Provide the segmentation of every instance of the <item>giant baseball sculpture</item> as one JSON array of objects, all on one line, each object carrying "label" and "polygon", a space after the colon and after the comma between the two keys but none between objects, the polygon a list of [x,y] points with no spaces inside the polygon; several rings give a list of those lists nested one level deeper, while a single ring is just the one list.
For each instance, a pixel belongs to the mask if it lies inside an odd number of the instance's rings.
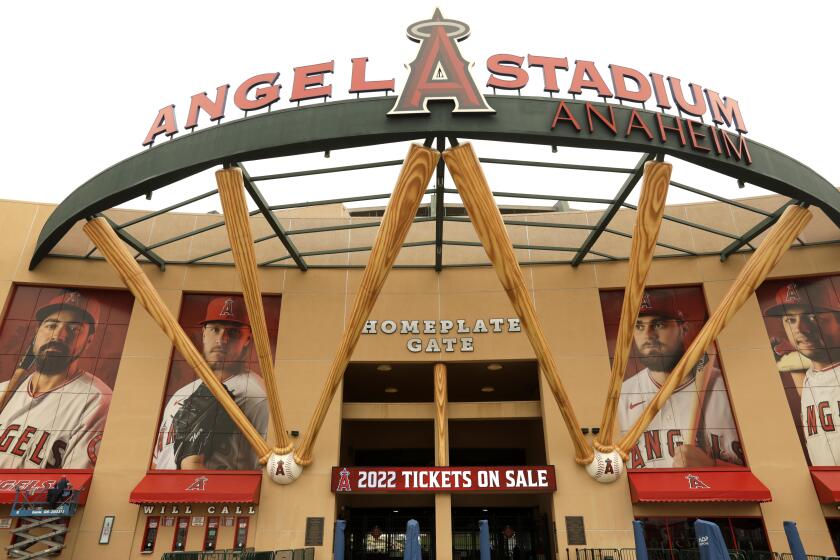
[{"label": "giant baseball sculpture", "polygon": [[265,384],[270,414],[278,447],[273,451],[277,454],[286,454],[293,449],[284,426],[280,400],[275,379],[274,368],[258,276],[254,247],[244,189],[243,177],[241,169],[234,167],[216,171],[216,180],[235,265],[239,275],[258,358]]},{"label": "giant baseball sculpture", "polygon": [[623,377],[627,364],[633,337],[633,329],[638,317],[642,295],[655,248],[665,208],[665,204],[672,168],[670,164],[658,161],[645,163],[644,178],[634,226],[628,269],[628,279],[626,283],[613,360],[610,382],[599,433],[592,444],[596,450],[605,453],[610,453],[615,448],[612,444]]},{"label": "giant baseball sculpture", "polygon": [[673,393],[699,361],[708,346],[722,331],[726,325],[760,284],[764,281],[769,273],[812,217],[808,209],[801,206],[789,206],[752,255],[717,308],[690,345],[672,371],[667,380],[648,404],[642,415],[616,446],[619,453],[625,458],[628,452]]},{"label": "giant baseball sculpture", "polygon": [[[533,304],[502,219],[479,162],[469,143],[446,150],[443,156],[483,246],[519,318],[561,412],[575,450],[575,458],[599,483],[619,479],[628,451],[700,359],[705,350],[766,277],[812,216],[805,206],[790,206],[752,255],[726,295],[635,424],[616,445],[612,443],[621,384],[644,286],[664,211],[671,166],[661,162],[648,162],[633,235],[629,270],[601,433],[591,448],[583,436]],[[214,374],[161,299],[149,280],[104,218],[90,219],[83,229],[131,291],[189,363],[250,444],[272,480],[285,485],[295,480],[312,460],[313,445],[367,319],[402,246],[441,153],[429,148],[411,145],[376,236],[356,297],[318,402],[300,447],[293,452],[284,428],[261,297],[241,171],[233,167],[216,173],[235,265],[239,273],[260,364],[265,377],[271,418],[279,447],[272,450]],[[691,432],[699,430],[703,404],[699,399]],[[699,374],[696,381],[703,389],[705,376]]]}]

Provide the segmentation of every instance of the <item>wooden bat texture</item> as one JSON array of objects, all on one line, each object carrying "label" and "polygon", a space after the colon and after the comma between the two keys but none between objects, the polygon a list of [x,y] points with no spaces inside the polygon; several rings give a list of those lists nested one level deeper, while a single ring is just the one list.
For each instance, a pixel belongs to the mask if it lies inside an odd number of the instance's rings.
[{"label": "wooden bat texture", "polygon": [[479,238],[521,322],[523,329],[533,348],[542,372],[550,387],[559,407],[575,449],[575,460],[580,464],[589,464],[593,458],[593,453],[582,433],[570,401],[561,381],[556,364],[542,329],[500,213],[471,144],[465,143],[447,150],[442,154]]},{"label": "wooden bat texture", "polygon": [[298,465],[308,465],[311,461],[312,449],[329,407],[360,336],[361,330],[373,307],[411,226],[423,195],[440,156],[439,152],[422,146],[411,145],[376,235],[348,320],[319,399],[307,430],[300,445],[295,451],[294,460]]},{"label": "wooden bat texture", "polygon": [[263,305],[247,205],[245,198],[242,171],[238,168],[229,168],[216,171],[216,179],[235,265],[239,275],[260,366],[265,384],[270,415],[278,448],[274,451],[280,455],[291,451],[292,446],[284,425],[280,398],[276,383],[273,361]]},{"label": "wooden bat texture", "polygon": [[617,445],[617,449],[624,457],[675,390],[680,385],[702,356],[707,347],[711,344],[754,291],[764,280],[796,237],[811,219],[811,213],[806,207],[790,206],[781,216],[743,268],[720,304],[692,342],[655,396],[648,404],[643,413]]},{"label": "wooden bat texture", "polygon": [[4,410],[6,406],[23,381],[28,370],[25,368],[17,368],[13,373],[2,396],[0,399],[0,413]]},{"label": "wooden bat texture", "polygon": [[653,256],[665,208],[665,204],[672,168],[671,164],[655,161],[645,163],[643,182],[632,239],[627,279],[616,341],[610,380],[599,433],[592,444],[601,452],[610,452],[614,449],[613,440],[623,378],[627,363],[633,338],[633,331],[638,315],[645,284]]},{"label": "wooden bat texture", "polygon": [[435,425],[436,433],[437,455],[436,466],[448,466],[448,439],[447,435],[448,425],[448,421],[447,408],[448,404],[447,389],[447,369],[445,364],[439,363],[434,366],[435,409]]},{"label": "wooden bat texture", "polygon": [[682,440],[689,445],[698,445],[697,436],[701,428],[706,401],[708,397],[708,393],[714,380],[712,369],[713,369],[714,359],[706,355],[705,362],[701,367],[698,363],[695,373],[694,386],[697,393],[697,398],[694,404],[694,409],[690,417],[692,418],[691,427]]},{"label": "wooden bat texture", "polygon": [[212,372],[202,356],[165,305],[149,279],[131,256],[108,223],[104,218],[95,218],[86,223],[83,230],[103,255],[135,297],[151,316],[198,375],[240,430],[263,463],[267,460],[271,450],[260,434],[253,426],[218,379]]}]

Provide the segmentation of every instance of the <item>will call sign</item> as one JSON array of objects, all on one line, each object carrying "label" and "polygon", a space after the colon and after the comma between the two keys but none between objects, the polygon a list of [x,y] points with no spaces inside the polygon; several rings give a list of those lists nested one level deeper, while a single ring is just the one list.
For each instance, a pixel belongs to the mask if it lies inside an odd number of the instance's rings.
[{"label": "will call sign", "polygon": [[[715,126],[731,127],[740,134],[747,131],[738,101],[695,83],[686,84],[679,78],[653,72],[645,73],[633,68],[609,63],[606,70],[592,61],[576,60],[571,63],[567,57],[537,55],[529,53],[525,56],[501,53],[486,58],[486,69],[490,75],[485,86],[494,90],[520,90],[533,80],[542,80],[543,91],[550,94],[566,94],[574,98],[591,91],[605,102],[612,99],[622,103],[652,104],[662,111],[675,110],[682,116],[701,118],[707,115]],[[409,74],[388,116],[429,113],[428,102],[444,100],[454,102],[453,112],[495,113],[475,82],[470,70],[471,64],[462,56],[457,43],[469,37],[470,27],[463,22],[444,18],[438,9],[432,18],[411,24],[406,32],[409,39],[419,44],[417,56],[409,65]],[[247,78],[233,90],[233,104],[247,116],[248,112],[269,108],[281,98],[280,72],[272,71]],[[302,101],[332,98],[334,89],[328,78],[335,70],[335,60],[293,68],[289,101],[298,104]],[[224,119],[231,85],[224,84],[217,87],[212,97],[206,92],[197,93],[190,97],[184,128],[191,131],[196,128],[203,112],[212,123]],[[367,72],[368,57],[351,58],[350,94],[395,91],[395,79],[369,79]],[[159,134],[172,137],[180,132],[173,103],[159,110],[143,142],[143,146],[151,146]],[[721,144],[719,154],[729,147]],[[556,116],[552,128],[558,123]]]},{"label": "will call sign", "polygon": [[542,466],[451,467],[332,467],[331,490],[336,493],[385,493],[488,492],[517,492],[540,493],[554,492],[556,488],[555,470],[552,465]]}]

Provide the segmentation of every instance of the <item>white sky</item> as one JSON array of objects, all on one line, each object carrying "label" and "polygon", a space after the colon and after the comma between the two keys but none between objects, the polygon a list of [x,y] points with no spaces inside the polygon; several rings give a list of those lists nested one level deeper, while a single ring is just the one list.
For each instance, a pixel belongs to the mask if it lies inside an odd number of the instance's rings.
[{"label": "white sky", "polygon": [[[836,13],[828,3],[737,2],[712,0],[703,3],[659,2],[449,2],[199,2],[150,0],[142,2],[6,2],[2,7],[0,105],[5,110],[1,152],[6,163],[0,198],[58,202],[99,171],[144,149],[141,144],[159,108],[175,102],[179,125],[183,127],[190,95],[230,82],[233,91],[244,79],[259,73],[280,71],[281,99],[274,108],[288,108],[293,67],[335,60],[334,99],[348,98],[350,57],[368,56],[368,79],[396,78],[399,90],[417,47],[404,36],[407,25],[430,17],[438,4],[446,17],[466,21],[473,35],[459,45],[464,56],[475,63],[476,83],[486,84],[486,57],[501,52],[594,60],[605,76],[611,63],[695,82],[738,100],[752,139],[767,144],[805,163],[835,185],[840,184],[837,132],[840,124],[834,96],[838,90]],[[344,175],[338,185],[333,174],[300,181],[262,183],[271,203],[390,191],[396,174],[395,167]],[[621,182],[622,176],[531,171],[496,167],[490,173],[493,189],[609,196]],[[399,146],[299,157],[291,161],[255,162],[248,167],[252,175],[399,158],[407,147]],[[497,145],[482,146],[479,155],[630,166],[638,157],[630,154],[562,150],[557,155],[544,148]],[[157,192],[151,203],[139,198],[126,207],[156,209],[214,187],[211,175],[205,174]],[[675,172],[675,179],[731,197],[761,193],[756,189],[737,190],[733,181],[687,169]],[[526,94],[542,95],[541,70],[534,67]],[[226,123],[242,116],[234,106],[230,92]],[[189,209],[206,212],[216,203],[209,201]],[[569,74],[560,75],[561,88],[568,87]],[[683,200],[681,193],[673,193],[670,202]]]}]

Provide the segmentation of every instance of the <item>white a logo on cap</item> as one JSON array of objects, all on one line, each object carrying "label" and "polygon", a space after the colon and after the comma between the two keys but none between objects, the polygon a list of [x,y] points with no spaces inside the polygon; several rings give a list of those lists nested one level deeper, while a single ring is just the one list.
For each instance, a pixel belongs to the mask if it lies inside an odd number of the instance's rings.
[{"label": "white a logo on cap", "polygon": [[650,296],[649,292],[644,292],[643,297],[641,304],[640,309],[645,310],[649,310],[653,307],[651,303]]},{"label": "white a logo on cap", "polygon": [[72,291],[70,292],[66,292],[64,298],[64,303],[70,304],[75,306],[79,306],[81,296],[80,292]]},{"label": "white a logo on cap", "polygon": [[221,318],[221,316],[226,316],[231,317],[234,315],[233,310],[233,298],[229,298],[225,300],[224,305],[222,309],[219,314]]},{"label": "white a logo on cap", "polygon": [[786,286],[785,304],[786,303],[790,304],[795,303],[801,303],[801,298],[798,292],[797,284],[791,283]]}]

